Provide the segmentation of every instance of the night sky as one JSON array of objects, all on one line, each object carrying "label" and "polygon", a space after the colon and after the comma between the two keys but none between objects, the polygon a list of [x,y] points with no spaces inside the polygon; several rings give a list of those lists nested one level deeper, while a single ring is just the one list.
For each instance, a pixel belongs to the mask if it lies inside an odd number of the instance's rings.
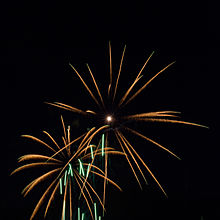
[{"label": "night sky", "polygon": [[[124,164],[115,164],[116,170],[113,176],[121,175],[119,182],[124,190],[123,194],[109,188],[106,219],[139,219],[156,220],[161,219],[178,220],[201,219],[208,220],[220,218],[219,144],[218,133],[219,70],[217,66],[220,61],[217,44],[216,12],[204,3],[196,4],[177,1],[171,4],[166,1],[117,1],[104,1],[96,5],[93,1],[51,1],[37,2],[9,1],[2,7],[3,15],[1,29],[2,40],[1,45],[1,84],[0,88],[2,129],[1,134],[1,219],[28,220],[41,192],[41,188],[31,193],[25,199],[19,194],[30,181],[33,173],[19,173],[10,177],[10,173],[17,167],[17,158],[24,154],[40,152],[40,146],[32,144],[21,138],[21,134],[31,134],[42,138],[42,130],[53,131],[60,125],[59,116],[61,114],[72,123],[77,120],[77,116],[48,106],[43,102],[58,101],[85,109],[95,109],[95,105],[90,99],[89,95],[68,64],[72,64],[83,73],[88,62],[98,82],[102,85],[109,82],[108,43],[110,39],[112,47],[113,75],[117,72],[124,45],[127,47],[120,84],[122,93],[132,81],[151,52],[155,53],[144,72],[143,80],[147,80],[165,66],[176,60],[176,63],[152,82],[148,88],[126,109],[124,114],[162,110],[170,110],[181,111],[181,119],[205,125],[210,129],[179,125],[152,124],[144,125],[134,124],[135,128],[164,145],[181,157],[181,162],[151,145],[138,139],[134,139],[136,149],[145,159],[168,194],[167,200],[148,174],[149,185],[141,191],[130,171]],[[60,219],[55,210],[47,219]],[[42,219],[41,212],[36,219]]]}]

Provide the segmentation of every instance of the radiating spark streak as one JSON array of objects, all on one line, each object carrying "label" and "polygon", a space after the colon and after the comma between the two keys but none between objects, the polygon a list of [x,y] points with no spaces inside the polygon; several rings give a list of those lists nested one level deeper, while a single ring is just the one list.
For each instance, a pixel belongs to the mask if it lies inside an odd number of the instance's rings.
[{"label": "radiating spark streak", "polygon": [[62,196],[62,179],[61,177],[59,181],[60,183],[60,193]]},{"label": "radiating spark streak", "polygon": [[92,160],[94,156],[93,153],[93,146],[95,145],[90,145],[91,155]]},{"label": "radiating spark streak", "polygon": [[78,220],[80,220],[80,208],[78,206]]},{"label": "radiating spark streak", "polygon": [[65,141],[67,141],[67,137],[66,130],[64,122],[62,115],[61,116],[61,120],[63,128],[64,135]]},{"label": "radiating spark streak", "polygon": [[67,170],[65,171],[64,180],[64,186],[66,186],[67,178]]},{"label": "radiating spark streak", "polygon": [[[51,135],[47,132],[45,131],[43,131],[52,141],[57,147],[58,149],[62,149],[61,148]],[[65,156],[64,153],[63,156]]]},{"label": "radiating spark streak", "polygon": [[74,177],[78,185],[81,190],[83,196],[85,200],[91,215],[92,219],[94,220],[94,217],[89,203],[87,198],[82,190],[82,188],[77,178],[78,178],[76,174],[77,174],[74,170]]},{"label": "radiating spark streak", "polygon": [[86,139],[87,141],[89,136],[95,129],[95,127],[93,127],[93,128],[89,130],[81,142],[79,146],[79,151],[82,147],[82,145],[83,147],[86,142],[87,144]]},{"label": "radiating spark streak", "polygon": [[104,149],[105,145],[104,147],[105,143],[105,140],[104,142],[105,136],[106,135],[102,134],[102,146],[101,150],[102,152],[102,156],[104,156],[104,152],[105,154]]},{"label": "radiating spark streak", "polygon": [[[62,141],[63,139],[64,146],[67,146],[67,142],[65,138],[65,137],[62,136]],[[66,151],[69,151],[67,149],[66,147]]]},{"label": "radiating spark streak", "polygon": [[109,40],[109,57],[110,71],[110,80],[108,90],[108,97],[110,95],[110,91],[112,86],[112,63],[111,48],[111,44]]},{"label": "radiating spark streak", "polygon": [[129,148],[128,146],[130,146],[130,144],[124,136],[123,134],[122,136],[122,133],[118,131],[118,134],[124,144],[124,145],[127,149],[132,158],[141,174],[146,184],[148,184],[148,183],[140,167],[133,154]]},{"label": "radiating spark streak", "polygon": [[95,216],[95,220],[97,220],[97,212],[96,203],[94,203],[94,208]]},{"label": "radiating spark streak", "polygon": [[[104,181],[103,196],[103,205],[105,205],[106,195],[106,185],[107,181],[106,180],[108,172],[107,174],[108,157],[108,155],[106,152],[105,157],[105,177]],[[104,208],[103,210],[103,216],[104,214]]]},{"label": "radiating spark streak", "polygon": [[[101,172],[102,174],[105,175],[105,172],[102,171],[99,167],[96,166],[89,163],[89,164],[88,163],[84,163],[84,165],[89,166],[89,169],[91,167],[96,169]],[[90,166],[89,165],[90,165]]]},{"label": "radiating spark streak", "polygon": [[178,159],[181,160],[181,158],[179,157],[171,151],[164,147],[162,145],[151,139],[136,131],[130,128],[126,127],[124,127],[125,129],[142,138],[152,143],[157,146],[166,151]]},{"label": "radiating spark streak", "polygon": [[117,131],[116,130],[115,134],[120,146],[122,149],[125,155],[128,162],[135,177],[141,189],[142,189],[142,187],[139,179],[130,161],[126,153],[122,143],[119,137],[119,135]]},{"label": "radiating spark streak", "polygon": [[58,182],[55,187],[48,201],[46,209],[45,208],[44,219],[46,216],[51,203],[53,200],[56,192],[58,188],[60,183]]},{"label": "radiating spark streak", "polygon": [[115,183],[115,182],[101,174],[91,170],[89,171],[99,176],[104,179],[105,179],[112,184],[121,191],[123,190]]},{"label": "radiating spark streak", "polygon": [[68,182],[68,178],[65,186],[65,189],[63,201],[63,205],[62,216],[62,220],[65,220],[65,210],[66,198],[67,194]]},{"label": "radiating spark streak", "polygon": [[85,180],[87,185],[88,185],[97,198],[99,200],[100,204],[103,208],[104,211],[105,209],[104,204],[102,202],[99,196],[92,186],[88,181],[86,181],[86,178],[82,177],[84,176],[81,176],[82,180],[83,178],[85,183]]},{"label": "radiating spark streak", "polygon": [[87,67],[93,80],[95,86],[101,101],[104,108],[105,108],[105,105],[101,94],[95,79],[90,68],[88,64],[87,63]]},{"label": "radiating spark streak", "polygon": [[68,175],[71,174],[69,175],[73,176],[73,172],[71,164],[69,162],[69,168]]},{"label": "radiating spark streak", "polygon": [[92,164],[89,164],[87,168],[87,172],[86,176],[88,179],[90,166]]},{"label": "radiating spark streak", "polygon": [[174,123],[183,124],[196,126],[201,127],[208,128],[210,127],[205,126],[200,124],[194,123],[183,121],[176,120],[166,119],[150,118],[147,118],[143,119],[136,119],[138,120],[142,120],[152,122],[161,122],[170,123]]},{"label": "radiating spark streak", "polygon": [[[91,195],[86,185],[84,187],[92,203],[93,203],[93,200]],[[82,177],[84,176],[78,175],[77,174],[78,178],[83,185],[84,182],[82,179]],[[88,183],[88,182],[89,181],[85,182]]]},{"label": "radiating spark streak", "polygon": [[[70,126],[68,126],[67,133],[67,141],[69,145],[70,142]],[[68,155],[70,156],[71,155],[70,146],[66,149],[68,150]]]},{"label": "radiating spark streak", "polygon": [[152,56],[153,56],[154,52],[155,51],[153,51],[148,58],[141,69],[136,78],[136,79],[139,78],[140,75],[149,61]]},{"label": "radiating spark streak", "polygon": [[[142,159],[140,156],[135,150],[132,146],[132,145],[129,144],[130,148],[131,148],[138,158],[142,163],[150,174],[155,181],[158,185],[166,197],[167,197],[167,195],[163,188],[158,181],[154,175],[146,164]],[[128,140],[127,143],[129,143]]]},{"label": "radiating spark streak", "polygon": [[80,167],[80,169],[82,173],[83,176],[85,176],[84,168],[83,167],[82,163],[80,159],[78,159]]},{"label": "radiating spark streak", "polygon": [[78,76],[85,87],[94,101],[95,101],[98,106],[100,107],[100,103],[98,101],[95,97],[94,95],[89,88],[81,76],[75,68],[70,64],[69,64],[71,67],[75,72]]},{"label": "radiating spark streak", "polygon": [[35,208],[31,216],[30,220],[32,220],[36,214],[43,202],[45,198],[49,192],[50,190],[56,182],[58,180],[56,179],[55,179],[46,190],[40,199],[35,207]]},{"label": "radiating spark streak", "polygon": [[[18,162],[21,162],[29,160],[46,160],[50,158],[49,156],[34,154],[27,154],[29,155],[24,155],[20,157],[19,156]],[[62,163],[63,162],[57,159],[53,158],[52,157],[51,161],[58,162],[58,163]]]},{"label": "radiating spark streak", "polygon": [[[121,105],[125,100],[126,99],[133,88],[134,86],[138,81],[141,77],[142,76],[140,76],[145,67],[154,53],[154,51],[153,51],[148,58],[139,72],[137,76],[132,85],[125,94],[123,98],[121,100],[119,104],[119,108]],[[127,104],[126,102],[125,106]]]},{"label": "radiating spark streak", "polygon": [[124,47],[124,49],[122,55],[122,56],[121,60],[118,74],[115,87],[113,98],[113,103],[116,95],[116,94],[118,86],[119,78],[120,78],[121,70],[123,62],[125,52],[126,48],[126,44]]},{"label": "radiating spark streak", "polygon": [[75,139],[71,142],[62,148],[54,154],[48,159],[48,161],[52,159],[54,157],[61,152],[74,143],[80,139],[84,136],[85,136],[85,133],[83,134],[79,137]]},{"label": "radiating spark streak", "polygon": [[[89,173],[91,169],[92,165],[93,167],[93,163],[95,159],[95,158],[97,155],[98,148],[97,147],[94,153],[94,156],[90,164],[89,170],[88,173],[89,176]],[[87,182],[87,177],[86,177],[82,187],[81,189],[82,191],[84,187]],[[90,146],[89,144],[88,146]],[[81,197],[81,194],[80,195]]]},{"label": "radiating spark streak", "polygon": [[169,67],[175,63],[175,61],[171,63],[161,70],[155,75],[146,83],[144,83],[146,84],[142,87],[132,96],[125,102],[124,106],[126,105],[132,100],[140,93],[144,90],[149,83],[151,83],[151,80],[152,82],[155,78]]},{"label": "radiating spark streak", "polygon": [[38,184],[50,177],[58,171],[62,169],[60,168],[56,168],[58,169],[55,169],[46,173],[43,175],[37,178],[29,184],[23,189],[22,193],[24,197]]},{"label": "radiating spark streak", "polygon": [[69,208],[70,214],[70,220],[72,220],[72,190],[71,183],[71,179],[70,177],[69,184],[69,196],[70,208],[69,206],[70,210]]},{"label": "radiating spark streak", "polygon": [[55,152],[57,151],[53,149],[53,148],[43,141],[33,136],[29,135],[22,135],[20,136],[24,137],[35,140],[35,141],[40,143],[48,148],[54,152]]},{"label": "radiating spark streak", "polygon": [[[120,155],[124,156],[125,154],[123,152],[115,151],[107,151],[109,152],[105,152],[109,155]],[[91,154],[89,152],[89,154],[82,157],[82,159],[86,159],[91,158]],[[99,152],[96,154],[97,156],[102,155],[102,152]]]},{"label": "radiating spark streak", "polygon": [[118,105],[118,107],[120,107],[126,99],[129,94],[135,85],[141,78],[143,76],[138,77],[140,78],[135,79],[135,81],[133,83],[126,92],[120,101]]},{"label": "radiating spark streak", "polygon": [[34,167],[46,166],[50,165],[54,166],[52,165],[61,165],[58,163],[51,163],[43,162],[40,162],[36,163],[32,163],[24,165],[14,170],[10,175],[12,175],[18,172],[19,171],[29,168]]},{"label": "radiating spark streak", "polygon": [[84,111],[79,109],[65,104],[58,102],[51,103],[49,102],[44,102],[47,104],[57,107],[62,108],[66,110],[81,114],[83,115],[87,115],[88,114]]},{"label": "radiating spark streak", "polygon": [[86,112],[91,114],[96,115],[97,113],[91,110],[86,110]]},{"label": "radiating spark streak", "polygon": [[[93,135],[92,133],[91,135],[88,139],[87,142],[88,140],[88,146],[89,148],[89,144],[92,140],[96,134],[97,134],[102,130],[109,127],[109,125],[105,125],[99,128],[95,131],[94,131]],[[82,150],[79,154],[80,156],[85,150],[86,149]]]},{"label": "radiating spark streak", "polygon": [[125,116],[122,118],[127,119],[139,118],[152,117],[179,117],[179,116],[171,114],[169,114],[172,113],[178,113],[180,112],[176,112],[172,111],[174,112],[169,111],[170,113],[166,113],[167,112],[161,113],[163,112],[154,112],[142,113],[131,115]]}]

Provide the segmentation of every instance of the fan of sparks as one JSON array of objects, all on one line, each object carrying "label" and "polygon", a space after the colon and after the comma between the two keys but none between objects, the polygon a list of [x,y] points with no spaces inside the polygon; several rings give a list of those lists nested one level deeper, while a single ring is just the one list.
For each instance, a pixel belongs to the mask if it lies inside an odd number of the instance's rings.
[{"label": "fan of sparks", "polygon": [[[101,126],[107,125],[110,126],[102,130],[102,133],[105,133],[107,138],[109,137],[109,132],[113,132],[114,135],[120,149],[125,155],[128,163],[141,189],[142,185],[140,181],[140,175],[147,183],[143,170],[145,168],[159,186],[163,193],[167,196],[165,191],[147,164],[136,151],[132,144],[125,135],[125,132],[137,136],[166,151],[175,157],[180,159],[176,154],[159,143],[136,130],[127,126],[128,122],[135,121],[139,121],[161,123],[174,123],[197,126],[206,127],[202,125],[185,121],[179,120],[178,119],[180,112],[167,110],[161,111],[139,113],[135,114],[121,115],[121,111],[126,105],[134,100],[151,82],[168,68],[172,66],[175,62],[173,62],[164,67],[151,78],[144,83],[141,87],[138,87],[138,83],[142,77],[146,67],[154,53],[153,51],[143,65],[132,82],[130,84],[123,94],[119,94],[118,89],[120,82],[120,78],[122,70],[122,66],[125,54],[126,46],[124,48],[121,58],[118,71],[115,75],[112,70],[112,54],[111,45],[109,41],[109,82],[106,87],[106,91],[100,91],[100,88],[97,83],[92,70],[88,64],[86,64],[88,70],[87,71],[91,78],[93,83],[92,85],[88,85],[81,75],[73,65],[69,64],[80,80],[87,91],[96,104],[97,108],[96,110],[83,110],[79,108],[59,102],[47,103],[49,104],[72,112],[77,113],[89,118],[94,118],[97,123]],[[121,98],[116,99],[117,95]],[[111,139],[107,141],[111,143]]]},{"label": "fan of sparks", "polygon": [[[93,220],[94,218],[94,214],[92,206],[96,206],[95,201],[100,203],[100,205],[105,211],[104,202],[104,198],[100,197],[98,192],[94,187],[92,175],[93,177],[103,179],[104,183],[108,182],[121,190],[121,188],[113,181],[107,177],[105,173],[95,162],[96,159],[105,152],[106,155],[113,154],[123,155],[124,153],[117,151],[112,148],[105,145],[101,148],[95,145],[91,144],[91,142],[95,136],[109,125],[105,125],[96,129],[95,127],[73,140],[71,141],[70,126],[66,127],[63,119],[61,115],[63,131],[62,141],[60,145],[48,132],[44,131],[42,132],[50,139],[50,144],[44,141],[31,135],[21,135],[24,137],[39,143],[48,149],[51,153],[50,155],[30,154],[22,156],[18,159],[18,163],[25,163],[11,173],[11,175],[29,168],[41,168],[46,170],[44,174],[35,179],[26,186],[21,193],[25,196],[37,186],[43,182],[49,182],[48,186],[38,202],[30,218],[32,220],[35,216],[41,206],[46,202],[46,205],[44,217],[46,217],[48,210],[58,191],[63,197],[62,215],[61,219],[64,220],[68,209],[68,213],[69,219],[73,219],[77,212],[77,206],[78,208],[78,219],[84,219],[84,212],[81,216],[79,212],[80,206],[80,198],[83,198],[84,208],[86,205]],[[75,203],[75,209],[72,207]],[[73,202],[73,198],[76,198]]]}]

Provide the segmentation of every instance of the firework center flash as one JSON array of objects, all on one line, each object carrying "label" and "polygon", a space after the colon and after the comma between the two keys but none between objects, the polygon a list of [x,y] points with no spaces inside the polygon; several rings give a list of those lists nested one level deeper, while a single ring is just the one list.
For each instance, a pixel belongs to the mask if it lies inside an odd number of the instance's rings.
[{"label": "firework center flash", "polygon": [[112,116],[108,115],[106,118],[106,121],[109,123],[111,123],[113,119]]}]

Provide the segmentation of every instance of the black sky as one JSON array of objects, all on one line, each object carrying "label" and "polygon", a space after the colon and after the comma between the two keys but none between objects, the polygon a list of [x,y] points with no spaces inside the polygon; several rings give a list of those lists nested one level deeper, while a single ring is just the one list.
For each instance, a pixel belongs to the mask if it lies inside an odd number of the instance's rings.
[{"label": "black sky", "polygon": [[217,42],[218,32],[216,26],[217,17],[215,11],[209,5],[183,2],[169,3],[165,1],[120,1],[116,3],[112,1],[105,1],[101,3],[82,1],[37,2],[11,1],[4,4],[1,31],[2,40],[1,45],[1,84],[0,88],[2,112],[1,153],[2,157],[1,162],[2,171],[1,212],[5,219],[28,219],[38,196],[34,194],[24,199],[19,195],[22,188],[30,181],[28,177],[21,174],[9,178],[10,172],[17,167],[16,161],[18,157],[29,152],[29,146],[20,138],[20,134],[32,134],[38,136],[42,130],[54,129],[59,112],[47,106],[44,101],[60,101],[65,103],[87,108],[87,104],[93,106],[88,100],[87,94],[69,66],[69,61],[80,70],[85,70],[85,63],[89,63],[94,70],[98,81],[102,82],[107,79],[108,63],[107,48],[110,39],[112,45],[113,63],[117,69],[122,51],[125,44],[127,45],[124,70],[124,80],[120,83],[124,89],[152,51],[156,51],[149,66],[152,75],[169,63],[176,60],[176,64],[155,80],[137,100],[132,110],[142,112],[157,110],[176,110],[182,112],[183,119],[207,125],[211,129],[195,128],[184,126],[153,126],[152,130],[148,127],[148,131],[154,135],[155,139],[168,146],[181,157],[182,161],[177,160],[151,146],[143,148],[137,147],[147,160],[167,191],[169,199],[165,199],[151,179],[149,186],[142,192],[138,190],[138,185],[132,182],[132,186],[129,186],[126,173],[122,173],[122,183],[125,187],[125,193],[111,192],[108,204],[109,211],[105,219],[178,219],[205,219],[217,219],[219,215],[220,198],[218,171],[219,153],[219,143],[217,138],[218,118],[217,110],[219,93],[217,65],[219,61]]}]

